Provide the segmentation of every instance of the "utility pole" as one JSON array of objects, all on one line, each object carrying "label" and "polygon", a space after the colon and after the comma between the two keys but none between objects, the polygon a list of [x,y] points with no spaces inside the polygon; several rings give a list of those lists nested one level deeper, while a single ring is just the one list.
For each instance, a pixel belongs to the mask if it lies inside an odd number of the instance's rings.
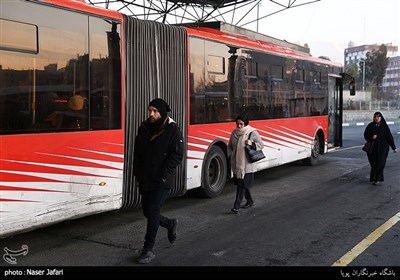
[{"label": "utility pole", "polygon": [[257,22],[256,28],[256,32],[259,32],[259,9],[261,4],[261,0],[257,3],[257,20],[256,24]]},{"label": "utility pole", "polygon": [[360,62],[363,62],[363,80],[362,87],[364,93],[365,91],[365,59],[360,59]]}]

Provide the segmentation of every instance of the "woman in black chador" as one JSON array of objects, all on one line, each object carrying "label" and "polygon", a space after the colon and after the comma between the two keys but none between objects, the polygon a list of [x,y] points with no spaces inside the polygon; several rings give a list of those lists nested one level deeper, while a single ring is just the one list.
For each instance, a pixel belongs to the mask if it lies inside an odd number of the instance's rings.
[{"label": "woman in black chador", "polygon": [[380,112],[374,113],[373,121],[369,123],[365,129],[364,134],[365,140],[369,142],[373,141],[373,147],[372,152],[367,153],[369,163],[371,167],[370,176],[370,181],[375,185],[379,183],[384,181],[384,177],[383,173],[390,146],[395,154],[397,151],[392,134],[384,118]]}]

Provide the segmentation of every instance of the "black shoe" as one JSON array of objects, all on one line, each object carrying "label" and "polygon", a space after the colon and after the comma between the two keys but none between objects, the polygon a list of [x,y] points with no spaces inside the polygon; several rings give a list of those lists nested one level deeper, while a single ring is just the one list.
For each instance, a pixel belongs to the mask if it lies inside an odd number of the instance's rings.
[{"label": "black shoe", "polygon": [[233,212],[234,214],[238,214],[239,209],[233,208],[232,207],[231,212]]},{"label": "black shoe", "polygon": [[151,262],[155,257],[155,255],[151,250],[147,250],[143,249],[140,255],[137,259],[137,262],[140,264],[147,264]]},{"label": "black shoe", "polygon": [[173,219],[172,221],[173,225],[171,229],[168,230],[168,239],[171,244],[175,242],[177,238],[177,229],[178,221],[177,219]]},{"label": "black shoe", "polygon": [[249,208],[253,206],[254,202],[247,202],[246,204],[241,207],[241,208],[245,209]]}]

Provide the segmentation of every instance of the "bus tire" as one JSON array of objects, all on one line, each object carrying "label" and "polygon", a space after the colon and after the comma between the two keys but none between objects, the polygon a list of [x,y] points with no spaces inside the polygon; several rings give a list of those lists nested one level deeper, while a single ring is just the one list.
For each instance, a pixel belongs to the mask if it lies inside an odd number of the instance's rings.
[{"label": "bus tire", "polygon": [[201,189],[203,196],[211,198],[220,195],[224,189],[227,178],[227,160],[225,154],[221,148],[214,145],[207,154],[205,159],[203,163],[202,174],[202,185]]},{"label": "bus tire", "polygon": [[303,164],[309,166],[314,166],[318,163],[318,159],[320,155],[321,147],[321,143],[322,143],[320,138],[317,133],[317,135],[315,137],[311,152],[311,156],[308,158],[303,159]]}]

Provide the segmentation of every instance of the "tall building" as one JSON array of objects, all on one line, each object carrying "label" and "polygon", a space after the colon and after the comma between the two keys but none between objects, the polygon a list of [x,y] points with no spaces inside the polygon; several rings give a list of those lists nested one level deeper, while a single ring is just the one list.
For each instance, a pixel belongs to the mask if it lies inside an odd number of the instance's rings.
[{"label": "tall building", "polygon": [[382,83],[383,91],[389,93],[399,96],[400,94],[400,56],[396,56],[394,57],[390,57],[389,63]]},{"label": "tall building", "polygon": [[[378,50],[381,45],[381,44],[364,45],[356,46],[351,42],[350,42],[348,46],[349,47],[344,50],[344,66],[346,67],[347,65],[356,63],[358,65],[361,59],[362,59],[366,58],[366,54],[371,51],[374,50]],[[393,46],[392,43],[385,44],[386,48],[387,46],[387,56],[390,57],[396,56],[398,51],[398,46]]]},{"label": "tall building", "polygon": [[[400,90],[400,65],[399,56],[396,56],[398,52],[398,46],[393,46],[392,43],[385,44],[387,51],[387,56],[390,60],[387,68],[385,76],[382,82],[382,93],[387,93],[390,95],[398,95]],[[356,46],[351,41],[348,46],[344,51],[344,67],[347,67],[349,65],[356,64],[358,68],[364,64],[359,62],[366,58],[367,53],[374,50],[378,50],[381,44],[364,45]],[[363,92],[365,91],[365,80],[360,80],[360,78],[357,78],[359,86],[358,89]],[[362,69],[358,69],[359,72]]]}]

